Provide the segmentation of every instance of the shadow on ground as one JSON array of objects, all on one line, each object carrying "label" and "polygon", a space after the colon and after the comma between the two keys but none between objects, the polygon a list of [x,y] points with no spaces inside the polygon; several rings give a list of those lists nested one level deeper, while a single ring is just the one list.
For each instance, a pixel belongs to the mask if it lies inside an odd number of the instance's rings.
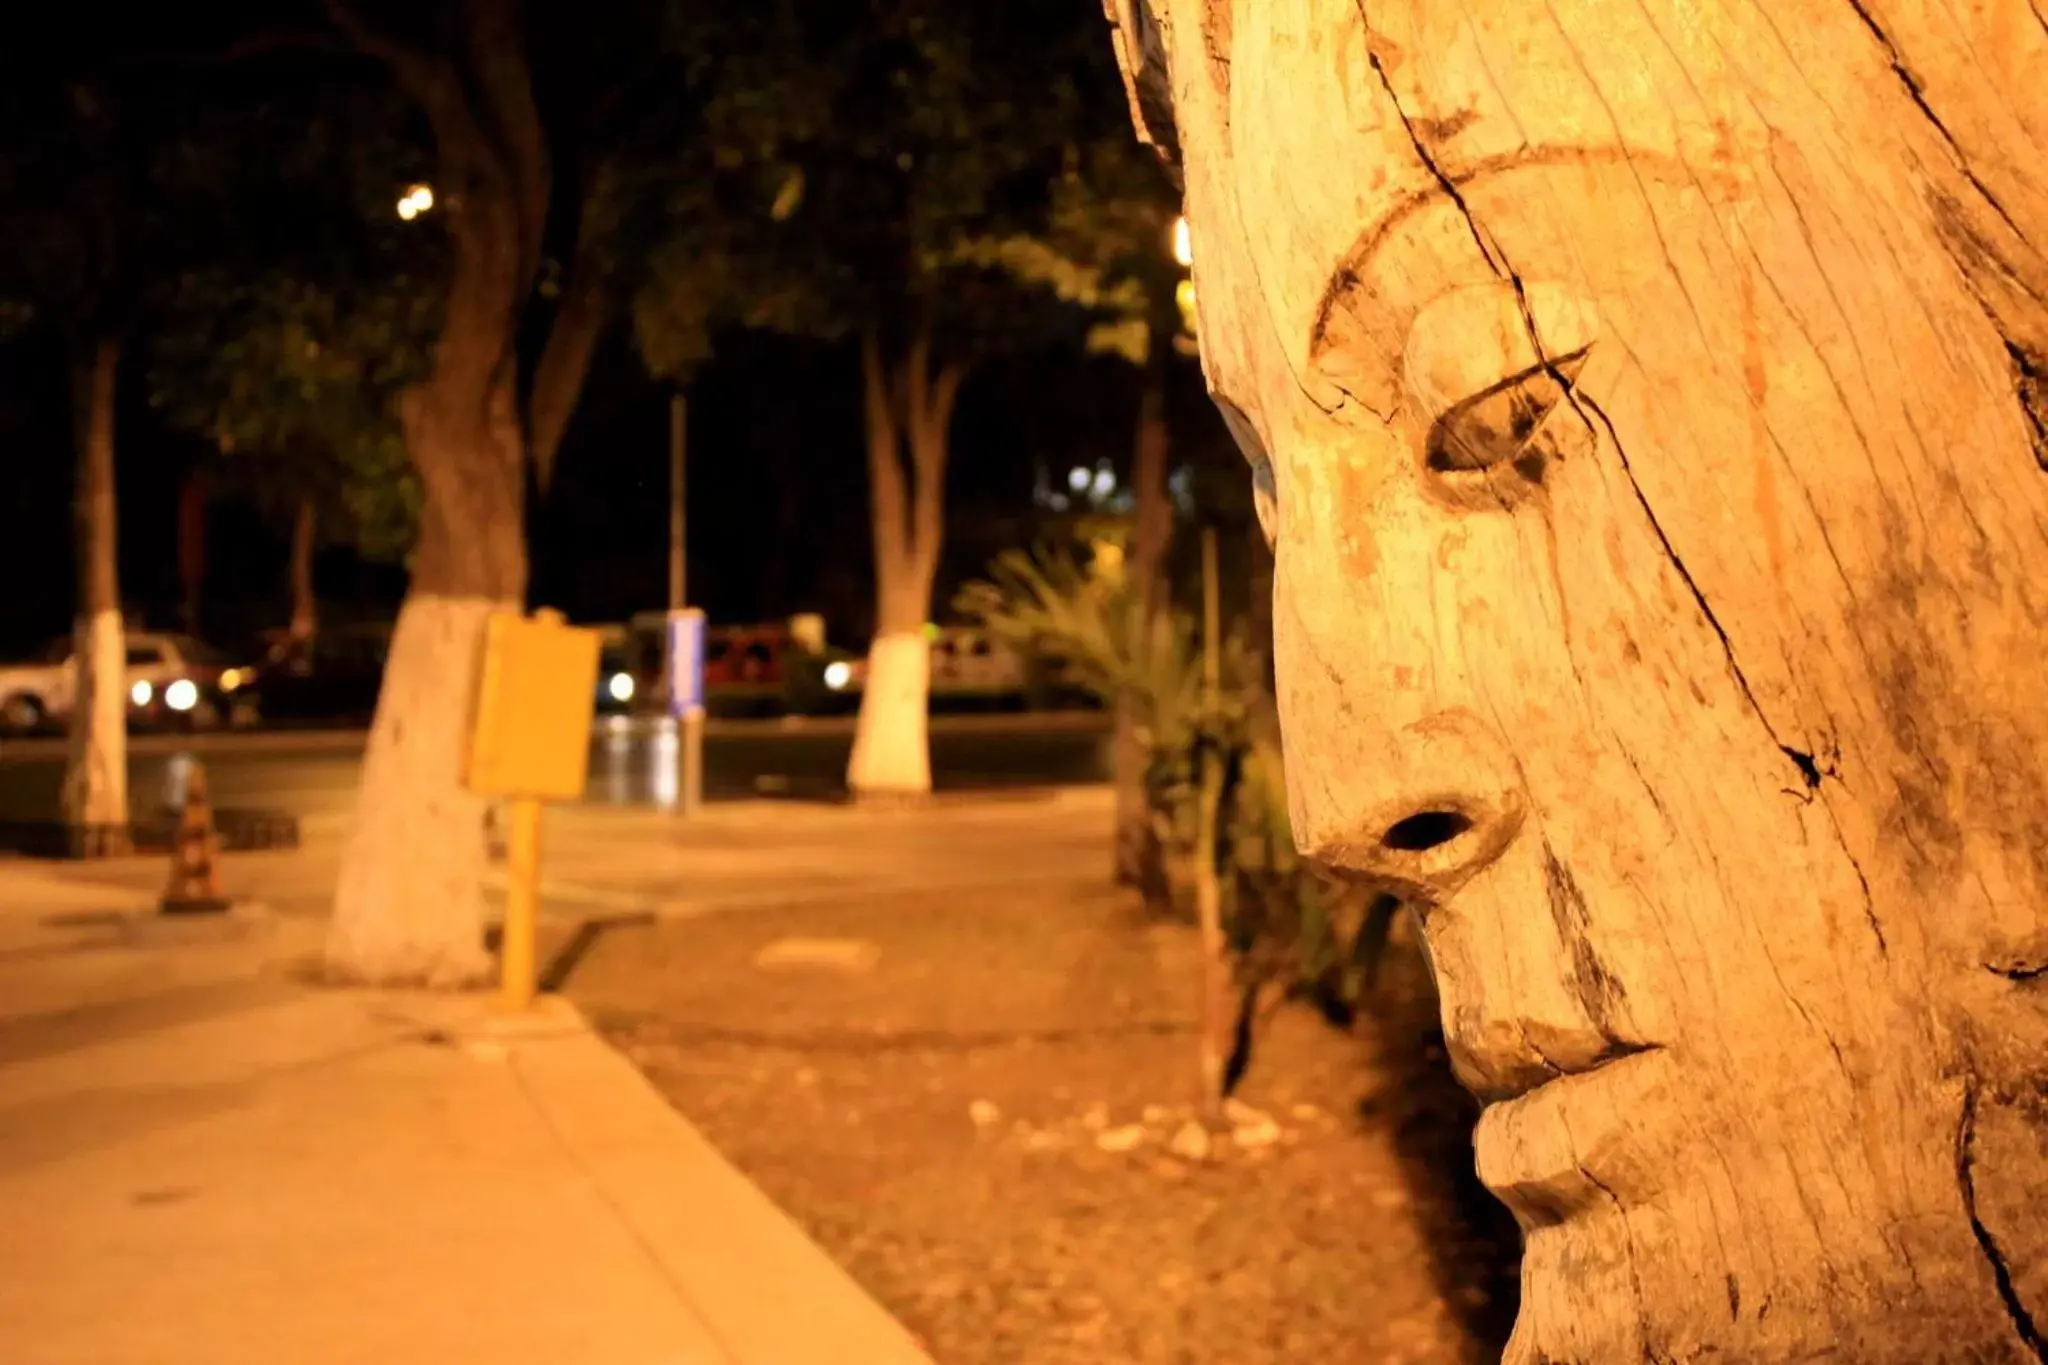
[{"label": "shadow on ground", "polygon": [[1366,1095],[1358,1106],[1363,1119],[1389,1127],[1403,1173],[1418,1205],[1430,1210],[1429,1268],[1443,1295],[1474,1339],[1498,1353],[1507,1343],[1519,1305],[1520,1234],[1512,1215],[1478,1182],[1471,1139],[1480,1111],[1477,1103],[1452,1076],[1444,1046],[1434,984],[1420,952],[1410,941],[1391,946],[1379,984],[1360,1024],[1377,1065],[1379,1088]]}]

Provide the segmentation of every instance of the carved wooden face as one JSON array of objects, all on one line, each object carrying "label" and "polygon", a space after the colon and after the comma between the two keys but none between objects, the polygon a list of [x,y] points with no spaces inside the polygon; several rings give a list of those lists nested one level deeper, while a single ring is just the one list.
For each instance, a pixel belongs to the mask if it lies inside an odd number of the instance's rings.
[{"label": "carved wooden face", "polygon": [[[2048,1043],[2031,981],[2047,951],[2046,596],[2026,564],[2048,563],[2048,478],[2035,462],[2025,372],[2048,330],[2048,272],[1943,144],[1854,7],[1811,0],[1750,6],[1599,0],[1554,7],[1328,0],[1181,1],[1134,13],[1120,1],[1127,75],[1169,77],[1191,222],[1205,370],[1249,459],[1275,558],[1276,650],[1295,830],[1306,853],[1404,896],[1422,913],[1457,1073],[1489,1103],[1478,1137],[1480,1172],[1528,1231],[1526,1304],[1510,1359],[1773,1358],[1837,1343],[1855,1360],[1925,1359],[1928,1342],[2011,1344],[2010,1289],[1990,1247],[2042,1245],[2027,1228],[2030,1117],[2010,1125],[2011,1167],[1978,1168]],[[2019,31],[1971,36],[2039,177],[2048,133],[2048,30]],[[1159,99],[1136,104],[1160,142]],[[1148,23],[1167,62],[1143,60]]]}]

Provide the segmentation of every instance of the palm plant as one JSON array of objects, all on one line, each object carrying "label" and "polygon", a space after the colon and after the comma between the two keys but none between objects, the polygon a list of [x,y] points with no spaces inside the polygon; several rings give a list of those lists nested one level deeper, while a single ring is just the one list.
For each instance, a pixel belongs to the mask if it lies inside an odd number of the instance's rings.
[{"label": "palm plant", "polygon": [[[1299,857],[1291,835],[1276,712],[1263,680],[1260,657],[1239,629],[1222,640],[1221,687],[1206,697],[1196,628],[1188,612],[1168,608],[1146,619],[1143,603],[1106,555],[1087,563],[1070,550],[1043,545],[1033,551],[1007,550],[992,563],[987,579],[964,586],[955,607],[1018,652],[1039,657],[1106,704],[1133,703],[1147,760],[1147,790],[1154,825],[1183,883],[1193,869],[1204,817],[1212,819],[1223,918],[1240,998],[1235,1054],[1224,1075],[1233,1084],[1247,1063],[1262,1000],[1274,987],[1311,994],[1332,1018],[1346,1022],[1371,980],[1398,904],[1337,885]],[[1216,758],[1224,779],[1212,814],[1205,810],[1200,779],[1205,754]]]}]

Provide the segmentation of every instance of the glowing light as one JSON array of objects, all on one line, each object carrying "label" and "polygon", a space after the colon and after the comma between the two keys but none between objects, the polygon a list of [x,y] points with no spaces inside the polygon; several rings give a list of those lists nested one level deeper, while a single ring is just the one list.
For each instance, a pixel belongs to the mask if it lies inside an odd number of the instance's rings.
[{"label": "glowing light", "polygon": [[436,202],[432,187],[422,183],[417,183],[408,187],[405,195],[397,202],[396,211],[402,220],[410,221],[431,210]]},{"label": "glowing light", "polygon": [[192,710],[198,704],[199,692],[197,687],[190,679],[179,679],[166,686],[163,693],[165,705],[172,710],[180,713]]},{"label": "glowing light", "polygon": [[1071,490],[1077,493],[1085,492],[1089,489],[1092,479],[1090,471],[1085,468],[1077,466],[1071,470],[1068,476],[1068,485]]},{"label": "glowing light", "polygon": [[219,679],[219,685],[224,692],[232,692],[241,687],[246,680],[246,675],[243,669],[236,668],[230,668],[223,671]]},{"label": "glowing light", "polygon": [[1183,267],[1191,267],[1193,258],[1190,226],[1185,216],[1176,217],[1173,229],[1173,252],[1175,260]]},{"label": "glowing light", "polygon": [[1179,282],[1176,288],[1176,302],[1181,313],[1184,325],[1188,331],[1193,332],[1197,325],[1197,302],[1194,282],[1190,279],[1184,279]]},{"label": "glowing light", "polygon": [[635,694],[635,681],[629,673],[617,672],[611,675],[607,682],[607,693],[614,701],[622,703],[630,702]]},{"label": "glowing light", "polygon": [[153,698],[154,690],[151,683],[146,680],[138,680],[131,687],[129,693],[132,704],[138,707],[147,706]]},{"label": "glowing light", "polygon": [[1114,492],[1116,485],[1115,475],[1110,469],[1102,468],[1095,473],[1092,483],[1092,494],[1097,500],[1106,499]]},{"label": "glowing light", "polygon": [[851,665],[844,661],[836,661],[827,665],[823,674],[823,679],[827,687],[836,691],[845,689],[851,683],[853,671]]}]

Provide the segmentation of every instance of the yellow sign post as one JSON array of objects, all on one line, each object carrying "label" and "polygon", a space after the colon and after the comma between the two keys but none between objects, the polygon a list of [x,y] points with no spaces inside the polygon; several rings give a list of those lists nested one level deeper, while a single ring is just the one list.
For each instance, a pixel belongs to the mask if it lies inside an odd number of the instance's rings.
[{"label": "yellow sign post", "polygon": [[508,882],[501,952],[503,1005],[514,1012],[530,1007],[536,992],[535,938],[538,900],[542,800],[573,800],[584,792],[599,659],[598,633],[568,626],[559,613],[543,609],[530,619],[511,612],[496,613],[489,619],[466,773],[466,786],[479,795],[509,798]]}]

